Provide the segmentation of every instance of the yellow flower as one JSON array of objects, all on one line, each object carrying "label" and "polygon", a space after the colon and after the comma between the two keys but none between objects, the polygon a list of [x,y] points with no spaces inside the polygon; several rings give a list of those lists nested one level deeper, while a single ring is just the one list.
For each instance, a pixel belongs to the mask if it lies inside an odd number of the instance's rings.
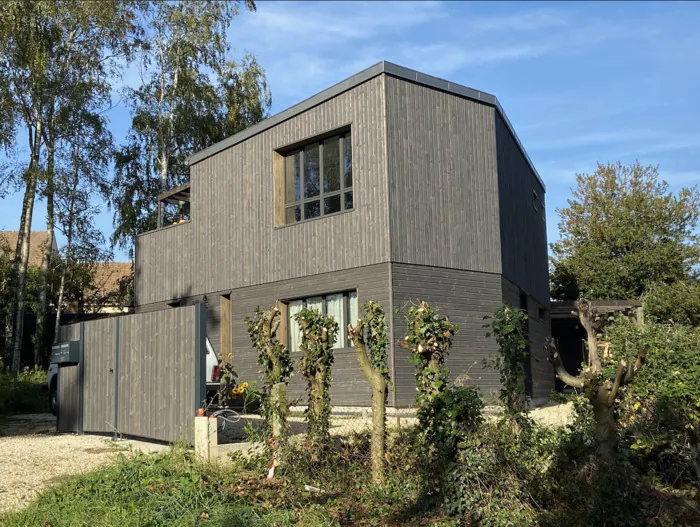
[{"label": "yellow flower", "polygon": [[244,389],[248,387],[248,383],[246,382],[245,381],[242,385],[242,386]]}]

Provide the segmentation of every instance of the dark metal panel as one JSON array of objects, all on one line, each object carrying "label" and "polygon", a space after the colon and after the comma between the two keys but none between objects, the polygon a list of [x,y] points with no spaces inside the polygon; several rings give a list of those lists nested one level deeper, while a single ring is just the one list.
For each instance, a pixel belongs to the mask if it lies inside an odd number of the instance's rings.
[{"label": "dark metal panel", "polygon": [[[492,314],[502,304],[501,279],[498,275],[468,271],[399,264],[393,263],[392,268],[393,304],[401,311],[394,315],[394,330],[396,339],[404,338],[406,332],[405,313],[409,302],[425,300],[460,327],[446,364],[450,370],[450,378],[454,381],[457,377],[468,375],[469,384],[477,384],[485,395],[495,395],[499,388],[498,374],[494,371],[484,368],[482,360],[497,350],[494,339],[485,337],[484,316]],[[410,364],[408,351],[395,346],[395,372],[396,406],[407,406],[413,404],[416,395],[414,366]]]},{"label": "dark metal panel", "polygon": [[58,407],[57,430],[60,432],[79,432],[79,394],[80,390],[79,381],[79,365],[61,366],[58,371],[57,387]]},{"label": "dark metal panel", "polygon": [[[495,119],[498,168],[498,183],[500,203],[500,233],[503,274],[545,306],[549,306],[548,260],[546,222],[542,218],[541,203],[545,203],[545,190],[533,172],[502,118],[496,114]],[[538,194],[537,207],[533,206],[533,191]]]},{"label": "dark metal panel", "polygon": [[499,208],[493,107],[394,77],[387,77],[387,149],[388,153],[391,261],[398,262],[496,273],[500,272]]},{"label": "dark metal panel", "polygon": [[[389,261],[387,185],[383,77],[376,77],[257,135],[200,162],[191,167],[192,203],[192,222],[146,234],[136,239],[136,287],[139,306],[175,299],[380,263]],[[349,124],[352,136],[355,210],[281,228],[274,227],[273,151],[281,147]]]}]

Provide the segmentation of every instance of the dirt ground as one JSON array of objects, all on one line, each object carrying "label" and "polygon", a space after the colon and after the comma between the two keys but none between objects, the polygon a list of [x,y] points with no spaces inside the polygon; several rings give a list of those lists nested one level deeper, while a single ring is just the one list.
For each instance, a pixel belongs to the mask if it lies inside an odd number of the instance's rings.
[{"label": "dirt ground", "polygon": [[122,441],[114,442],[109,438],[91,435],[55,434],[55,417],[50,414],[31,414],[9,418],[0,422],[0,514],[25,507],[41,490],[65,477],[93,470],[113,460],[117,452],[131,449],[151,452],[168,448],[162,445],[133,441]]}]

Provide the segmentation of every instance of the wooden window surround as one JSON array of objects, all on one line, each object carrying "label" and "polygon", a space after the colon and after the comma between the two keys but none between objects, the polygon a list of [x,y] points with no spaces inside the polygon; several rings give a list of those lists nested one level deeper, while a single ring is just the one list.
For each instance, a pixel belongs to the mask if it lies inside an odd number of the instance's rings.
[{"label": "wooden window surround", "polygon": [[320,218],[353,209],[354,205],[351,132],[348,126],[284,148],[274,152],[274,182],[275,226],[278,227]]}]

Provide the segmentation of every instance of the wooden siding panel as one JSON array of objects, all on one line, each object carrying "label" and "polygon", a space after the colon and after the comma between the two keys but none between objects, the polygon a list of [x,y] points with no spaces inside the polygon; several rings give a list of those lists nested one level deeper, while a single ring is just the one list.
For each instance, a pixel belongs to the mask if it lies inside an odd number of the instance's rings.
[{"label": "wooden siding panel", "polygon": [[[346,271],[323,274],[234,290],[231,295],[233,354],[233,364],[239,376],[240,382],[258,379],[260,368],[257,363],[257,355],[251,344],[244,319],[253,315],[255,307],[267,308],[273,306],[278,299],[292,299],[357,289],[359,306],[369,300],[377,300],[388,312],[390,303],[389,274],[388,264],[381,264]],[[344,405],[371,406],[371,391],[369,385],[359,369],[354,349],[335,350],[335,363],[332,369],[331,401],[333,405]],[[289,384],[288,396],[290,401],[298,398],[303,405],[307,399],[304,380],[298,371],[299,351],[292,351],[295,373]]]},{"label": "wooden siding panel", "polygon": [[85,432],[114,432],[114,412],[116,349],[116,318],[111,318],[85,322],[84,340],[84,379],[83,428]]},{"label": "wooden siding panel", "polygon": [[[446,364],[450,370],[450,379],[454,381],[458,376],[469,375],[470,383],[478,385],[484,394],[491,397],[496,396],[500,386],[497,372],[483,367],[483,360],[496,350],[495,339],[486,337],[483,317],[494,313],[502,302],[501,279],[498,275],[459,270],[455,270],[413,265],[392,264],[392,285],[394,306],[400,309],[400,313],[394,315],[394,325],[395,339],[402,339],[406,334],[405,313],[408,301],[425,300],[460,327]],[[397,406],[408,406],[413,404],[416,394],[414,366],[410,364],[408,351],[395,346],[395,385]]]},{"label": "wooden siding panel", "polygon": [[539,201],[546,203],[544,190],[500,115],[495,116],[498,169],[498,183],[501,206],[500,222],[503,275],[523,289],[545,306],[549,307],[548,261],[546,223],[543,219],[539,204],[536,210],[533,204],[533,191],[537,192]]},{"label": "wooden siding panel", "polygon": [[[383,121],[384,109],[384,91],[381,77],[377,77],[191,167],[192,222],[140,236],[136,243],[136,297],[139,306],[181,297],[192,296],[370,265],[388,261],[388,223],[386,149]],[[280,228],[274,226],[274,199],[273,152],[282,147],[349,124],[351,128],[353,153],[354,211]]]},{"label": "wooden siding panel", "polygon": [[495,108],[394,77],[386,77],[387,149],[388,153],[391,262],[418,264],[458,269],[500,273],[500,252],[498,193],[494,120]]}]

